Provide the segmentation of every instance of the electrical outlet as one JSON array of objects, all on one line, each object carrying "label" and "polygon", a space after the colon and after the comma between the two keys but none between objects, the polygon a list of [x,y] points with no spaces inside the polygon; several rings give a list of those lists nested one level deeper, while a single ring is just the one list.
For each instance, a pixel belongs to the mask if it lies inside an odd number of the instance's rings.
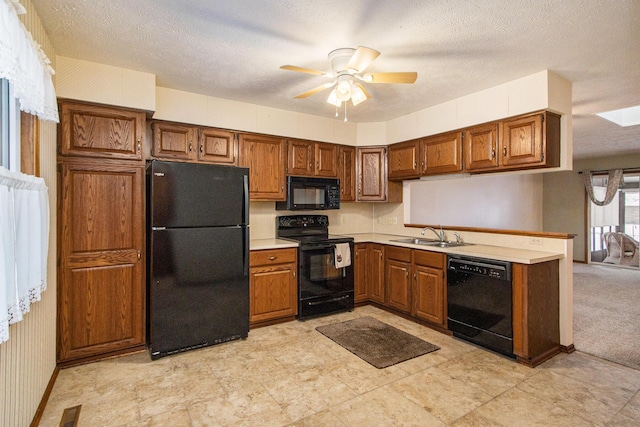
[{"label": "electrical outlet", "polygon": [[388,219],[388,224],[391,225],[393,224],[393,219],[394,218],[390,217]]},{"label": "electrical outlet", "polygon": [[543,245],[543,240],[542,238],[532,237],[530,241],[531,244],[534,245]]},{"label": "electrical outlet", "polygon": [[395,216],[393,217],[392,218],[392,224],[397,225],[398,221],[397,217]]}]

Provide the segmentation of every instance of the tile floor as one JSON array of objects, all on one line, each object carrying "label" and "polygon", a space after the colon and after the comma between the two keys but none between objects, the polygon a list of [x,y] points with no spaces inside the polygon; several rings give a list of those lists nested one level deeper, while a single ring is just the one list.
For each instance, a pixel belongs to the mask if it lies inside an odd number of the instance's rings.
[{"label": "tile floor", "polygon": [[[40,426],[58,426],[64,408],[81,404],[79,426],[461,426],[640,426],[640,371],[635,370],[578,352],[559,355],[535,369],[527,368],[513,361],[367,305],[351,312],[301,322],[297,321],[251,330],[248,339],[210,347],[152,361],[143,353],[61,370],[41,422]],[[441,350],[380,370],[375,368],[314,330],[317,326],[367,315],[373,317],[440,346]]]}]

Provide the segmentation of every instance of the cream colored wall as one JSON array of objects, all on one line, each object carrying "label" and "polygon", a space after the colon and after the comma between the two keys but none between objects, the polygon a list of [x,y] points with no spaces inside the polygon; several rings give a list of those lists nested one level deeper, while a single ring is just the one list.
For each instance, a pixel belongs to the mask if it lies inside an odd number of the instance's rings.
[{"label": "cream colored wall", "polygon": [[558,232],[577,234],[574,240],[574,249],[573,260],[587,262],[587,241],[588,237],[586,219],[587,212],[586,195],[579,171],[588,170],[605,170],[617,168],[640,168],[640,153],[629,155],[575,160],[574,165],[574,171],[557,172],[545,174],[543,178],[543,231]]},{"label": "cream colored wall", "polygon": [[[49,190],[50,218],[50,230],[47,278],[47,289],[41,294],[41,301],[32,304],[23,321],[9,327],[10,340],[0,346],[0,426],[28,426],[33,418],[56,365],[56,208],[56,123],[40,122],[40,160],[41,175],[45,180]],[[57,66],[55,53],[30,0],[21,0],[21,4],[26,8],[27,14],[21,16],[26,28],[51,60],[54,70]]]}]

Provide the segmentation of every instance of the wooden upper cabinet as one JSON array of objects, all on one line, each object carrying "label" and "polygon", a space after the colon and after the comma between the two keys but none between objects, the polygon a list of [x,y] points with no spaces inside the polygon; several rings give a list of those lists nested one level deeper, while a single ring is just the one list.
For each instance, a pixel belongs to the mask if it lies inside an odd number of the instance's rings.
[{"label": "wooden upper cabinet", "polygon": [[277,201],[284,201],[286,180],[285,165],[285,140],[277,137],[240,133],[239,137],[240,165],[250,169],[250,200]]},{"label": "wooden upper cabinet", "polygon": [[469,171],[497,167],[499,163],[498,150],[498,123],[487,124],[475,126],[465,131],[464,144],[465,169]]},{"label": "wooden upper cabinet", "polygon": [[307,176],[338,177],[338,145],[334,144],[294,139],[287,140],[287,175]]},{"label": "wooden upper cabinet", "polygon": [[403,142],[390,145],[388,149],[388,165],[389,179],[407,179],[418,178],[420,174],[418,162],[420,146],[419,140],[415,140]]},{"label": "wooden upper cabinet", "polygon": [[458,172],[462,170],[462,132],[458,131],[430,137],[424,138],[420,140],[420,172],[422,175]]},{"label": "wooden upper cabinet", "polygon": [[59,101],[61,116],[59,138],[59,154],[63,156],[73,156],[144,161],[142,146],[146,117],[144,112],[135,110],[79,102]]},{"label": "wooden upper cabinet", "polygon": [[220,164],[237,165],[237,140],[236,136],[233,132],[211,128],[199,128],[198,149],[197,157],[200,162],[204,162]]},{"label": "wooden upper cabinet", "polygon": [[367,147],[357,149],[357,173],[358,179],[357,200],[362,201],[386,201],[387,180],[386,165],[387,167],[386,156],[386,147]]},{"label": "wooden upper cabinet", "polygon": [[156,157],[169,160],[195,160],[197,155],[196,152],[197,138],[198,136],[196,127],[184,124],[167,122],[153,122],[152,126],[153,132],[153,155]]},{"label": "wooden upper cabinet", "polygon": [[356,201],[356,152],[355,147],[349,146],[340,146],[338,152],[338,167],[341,190],[341,201]]},{"label": "wooden upper cabinet", "polygon": [[559,166],[560,117],[552,113],[542,112],[500,122],[500,139],[502,151],[502,165],[506,167],[520,166],[525,165],[530,167],[541,166]]},{"label": "wooden upper cabinet", "polygon": [[318,176],[334,178],[338,176],[338,145],[334,144],[317,142],[315,145],[315,175]]}]

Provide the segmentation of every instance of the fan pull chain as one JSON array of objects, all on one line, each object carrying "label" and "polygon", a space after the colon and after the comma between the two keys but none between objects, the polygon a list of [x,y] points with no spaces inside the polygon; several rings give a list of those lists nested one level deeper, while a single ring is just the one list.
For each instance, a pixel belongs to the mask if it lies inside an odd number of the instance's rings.
[{"label": "fan pull chain", "polygon": [[336,103],[335,108],[335,117],[338,118],[339,116],[338,110],[338,106]]},{"label": "fan pull chain", "polygon": [[344,122],[347,122],[347,102],[344,102]]}]

